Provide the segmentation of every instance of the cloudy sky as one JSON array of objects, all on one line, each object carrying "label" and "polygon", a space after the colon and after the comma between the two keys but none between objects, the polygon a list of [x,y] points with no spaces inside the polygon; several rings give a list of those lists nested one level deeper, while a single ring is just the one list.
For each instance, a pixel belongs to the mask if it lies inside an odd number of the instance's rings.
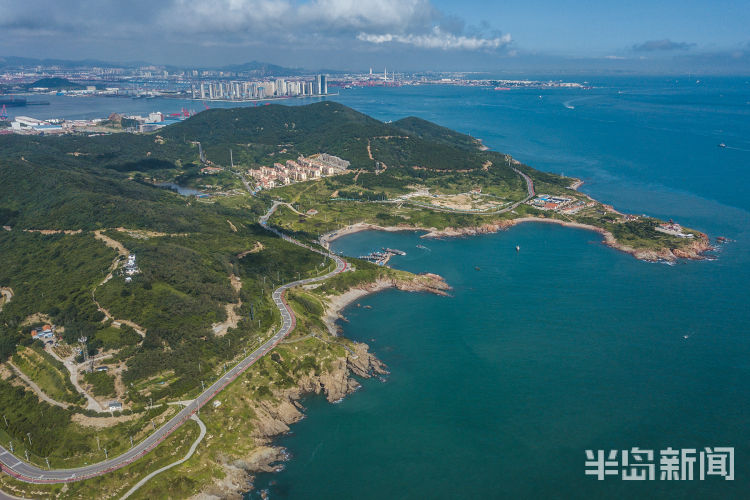
[{"label": "cloudy sky", "polygon": [[748,72],[750,68],[750,12],[746,1],[706,0],[634,0],[630,1],[554,0],[495,1],[479,0],[87,0],[0,0],[0,55],[73,59],[93,58],[116,61],[145,61],[162,64],[213,66],[257,60],[294,67],[344,69],[383,68],[495,71],[505,69],[536,71],[634,70]]}]

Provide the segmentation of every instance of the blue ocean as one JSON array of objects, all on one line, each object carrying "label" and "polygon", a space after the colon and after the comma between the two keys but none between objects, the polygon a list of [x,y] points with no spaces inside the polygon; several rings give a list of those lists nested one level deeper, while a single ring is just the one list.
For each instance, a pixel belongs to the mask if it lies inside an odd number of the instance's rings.
[{"label": "blue ocean", "polygon": [[[450,297],[387,291],[362,299],[345,310],[344,335],[368,343],[391,370],[386,382],[365,379],[362,389],[334,406],[317,397],[307,399],[307,417],[279,441],[293,456],[281,473],[260,475],[256,487],[274,498],[315,499],[344,498],[740,498],[750,496],[750,316],[747,291],[750,275],[750,199],[745,193],[750,177],[750,78],[591,78],[592,89],[494,91],[489,89],[430,86],[345,91],[336,99],[384,121],[415,115],[481,138],[486,145],[535,167],[584,179],[583,191],[625,212],[654,214],[732,241],[718,249],[715,260],[670,265],[645,263],[601,244],[599,235],[583,230],[529,223],[498,234],[459,239],[425,240],[417,233],[362,232],[334,241],[334,249],[356,256],[384,246],[407,250],[407,255],[390,261],[395,268],[442,274],[454,288]],[[660,451],[668,449],[714,452],[716,447],[734,447],[734,481],[714,474],[701,479],[696,461],[693,481],[660,480]],[[585,472],[586,450],[621,450],[654,450],[655,480],[627,481],[610,474],[601,481]]]},{"label": "blue ocean", "polygon": [[[343,90],[335,99],[384,121],[415,115],[482,139],[486,145],[537,168],[584,179],[583,191],[623,212],[653,214],[731,241],[718,247],[714,260],[666,265],[642,262],[603,245],[595,232],[529,222],[497,234],[458,239],[424,240],[419,233],[360,232],[333,242],[335,249],[354,256],[385,246],[405,250],[408,255],[391,259],[394,268],[442,274],[454,289],[448,298],[389,290],[362,299],[345,310],[344,335],[367,343],[391,371],[386,380],[362,380],[362,389],[333,406],[317,396],[306,399],[307,417],[277,441],[292,454],[281,473],[259,475],[251,499],[264,490],[271,499],[390,498],[743,498],[750,496],[750,315],[748,287],[750,271],[750,78],[681,77],[585,77],[592,89],[518,89],[507,91],[439,86]],[[696,461],[693,480],[666,481],[660,478],[659,458],[663,449],[715,452],[717,446],[734,448],[734,480],[711,474],[700,480]],[[620,451],[635,448],[654,451],[655,480],[625,481],[617,474],[601,479],[585,473],[586,451]],[[160,100],[137,105],[172,113],[186,103]],[[48,112],[55,116],[72,100],[54,101]]]}]

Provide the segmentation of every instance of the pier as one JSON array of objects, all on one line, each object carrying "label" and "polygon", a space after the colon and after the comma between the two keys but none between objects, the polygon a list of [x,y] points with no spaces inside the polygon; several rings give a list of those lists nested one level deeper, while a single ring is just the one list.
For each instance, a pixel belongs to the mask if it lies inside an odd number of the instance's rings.
[{"label": "pier", "polygon": [[359,258],[365,260],[369,261],[382,266],[386,265],[392,256],[395,255],[405,256],[406,252],[396,249],[386,248],[382,248],[381,251],[373,251],[368,254],[360,256]]}]

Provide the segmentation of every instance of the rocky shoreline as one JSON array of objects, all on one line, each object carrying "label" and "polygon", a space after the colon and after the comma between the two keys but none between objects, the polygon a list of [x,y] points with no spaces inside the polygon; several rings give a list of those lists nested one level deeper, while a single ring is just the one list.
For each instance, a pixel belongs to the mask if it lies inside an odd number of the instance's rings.
[{"label": "rocky shoreline", "polygon": [[415,292],[424,292],[447,296],[451,288],[440,275],[429,273],[423,273],[410,280],[393,278],[382,278],[372,282],[353,287],[339,295],[332,295],[327,297],[329,304],[324,313],[323,321],[332,335],[338,335],[339,331],[335,322],[342,317],[340,312],[348,305],[361,297],[390,288],[395,288],[402,291]]},{"label": "rocky shoreline", "polygon": [[329,248],[330,242],[343,236],[366,230],[397,231],[426,231],[422,238],[438,238],[471,236],[495,233],[525,222],[534,222],[549,223],[595,231],[603,236],[603,243],[610,247],[627,253],[640,260],[651,262],[657,262],[661,261],[672,262],[680,259],[693,260],[706,260],[705,253],[715,249],[709,240],[708,236],[702,233],[689,245],[683,248],[664,248],[657,250],[651,250],[637,249],[621,243],[617,241],[612,233],[596,226],[580,223],[564,221],[557,219],[534,217],[522,217],[514,219],[501,220],[476,226],[454,228],[450,227],[439,230],[435,228],[427,228],[405,225],[384,227],[367,223],[359,223],[321,236],[320,242],[325,248]]},{"label": "rocky shoreline", "polygon": [[596,232],[603,236],[603,243],[610,247],[627,253],[640,260],[651,262],[656,262],[660,261],[673,262],[679,259],[696,260],[704,260],[706,252],[714,250],[707,236],[702,233],[687,246],[683,248],[663,248],[659,250],[651,250],[637,249],[621,243],[617,241],[612,233],[596,226],[580,223],[563,221],[558,219],[531,217],[523,217],[504,221],[490,223],[477,227],[455,228],[448,228],[437,231],[433,230],[423,236],[435,238],[442,237],[455,237],[494,233],[525,222],[535,222],[548,223],[588,230]]},{"label": "rocky shoreline", "polygon": [[[323,394],[329,402],[334,403],[359,389],[361,384],[352,376],[367,378],[388,374],[386,366],[371,353],[366,343],[353,342],[342,356],[334,359],[330,370],[318,375],[308,374],[300,378],[293,388],[273,391],[273,399],[254,401],[251,408],[254,414],[252,435],[256,445],[251,454],[241,459],[225,458],[221,465],[225,473],[224,478],[205,488],[192,498],[196,500],[242,499],[244,494],[253,488],[254,474],[280,471],[283,467],[282,462],[289,460],[289,454],[284,448],[273,444],[274,439],[290,431],[290,426],[304,418],[304,408],[300,402],[303,397],[312,394]],[[434,293],[445,296],[451,288],[441,276],[425,273],[410,279],[385,278],[354,287],[341,294],[327,297],[329,304],[324,314],[324,321],[332,335],[338,335],[335,321],[340,318],[342,309],[360,297],[389,288],[394,288],[405,291]]]},{"label": "rocky shoreline", "polygon": [[196,500],[213,500],[224,499],[241,500],[245,493],[253,489],[256,474],[266,472],[277,472],[283,469],[282,462],[289,460],[289,454],[284,448],[273,444],[274,439],[290,431],[290,426],[304,418],[304,408],[300,402],[303,397],[312,394],[323,394],[330,403],[340,400],[358,389],[360,385],[351,375],[355,375],[364,378],[387,374],[386,367],[369,352],[369,347],[363,343],[355,343],[352,347],[353,354],[347,350],[346,355],[335,359],[330,370],[318,375],[309,374],[302,377],[293,388],[273,391],[273,399],[253,401],[251,408],[255,416],[252,422],[253,429],[251,434],[256,446],[248,456],[238,459],[226,456],[220,464],[224,471],[224,477],[205,488],[192,498]]}]

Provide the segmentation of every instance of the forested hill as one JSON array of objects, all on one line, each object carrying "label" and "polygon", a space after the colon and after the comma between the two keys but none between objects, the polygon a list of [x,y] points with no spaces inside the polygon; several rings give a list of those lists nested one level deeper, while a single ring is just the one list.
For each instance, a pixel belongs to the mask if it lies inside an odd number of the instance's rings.
[{"label": "forested hill", "polygon": [[471,150],[477,149],[481,144],[479,140],[473,137],[433,123],[417,117],[407,117],[392,123],[394,126],[404,131],[408,134],[423,140],[438,142],[452,146],[460,147]]},{"label": "forested hill", "polygon": [[209,152],[213,152],[220,161],[229,162],[228,149],[242,153],[243,147],[289,145],[302,154],[325,152],[339,156],[350,161],[354,169],[375,170],[376,162],[370,157],[375,147],[379,152],[378,158],[388,165],[396,167],[424,167],[440,170],[456,170],[479,169],[486,160],[476,139],[414,117],[386,124],[341,104],[329,100],[305,106],[270,105],[251,108],[213,109],[205,111],[186,121],[165,129],[161,134],[176,141],[185,140],[200,141]]},{"label": "forested hill", "polygon": [[[305,106],[272,105],[246,108],[206,110],[183,122],[165,128],[153,134],[114,134],[94,137],[78,136],[47,137],[10,135],[0,136],[0,148],[4,152],[0,164],[0,221],[3,225],[55,229],[93,229],[125,225],[177,232],[190,231],[185,209],[173,196],[153,187],[152,181],[201,181],[197,142],[201,143],[209,161],[218,165],[229,165],[231,149],[234,163],[241,168],[254,168],[325,151],[350,161],[352,170],[375,171],[380,163],[390,169],[372,184],[374,190],[393,185],[405,185],[425,176],[424,169],[439,171],[479,171],[488,160],[500,168],[505,158],[498,153],[480,151],[476,139],[417,118],[407,118],[391,124],[386,124],[338,103],[325,101]],[[228,174],[223,179],[225,185],[233,180],[240,189],[239,179]],[[516,176],[510,172],[497,171],[512,182]]]},{"label": "forested hill", "polygon": [[[172,181],[195,188],[212,183],[217,190],[244,189],[239,177],[248,169],[296,159],[300,155],[330,153],[351,162],[352,177],[341,177],[340,183],[358,183],[357,198],[372,199],[382,197],[384,192],[401,193],[408,186],[429,181],[436,186],[469,189],[476,185],[493,185],[501,193],[524,195],[525,188],[519,177],[511,170],[508,157],[500,153],[482,150],[480,143],[472,137],[414,117],[405,118],[393,123],[384,123],[336,102],[323,101],[305,106],[271,105],[229,109],[210,109],[151,134],[68,135],[56,137],[0,135],[0,225],[50,229],[87,230],[124,226],[168,232],[191,232],[198,220],[189,216],[190,211],[173,195],[152,186],[156,182]],[[232,161],[237,169],[209,177],[200,174],[199,142],[209,164],[227,168]],[[570,184],[566,180],[522,167],[533,176],[548,183]]]}]

